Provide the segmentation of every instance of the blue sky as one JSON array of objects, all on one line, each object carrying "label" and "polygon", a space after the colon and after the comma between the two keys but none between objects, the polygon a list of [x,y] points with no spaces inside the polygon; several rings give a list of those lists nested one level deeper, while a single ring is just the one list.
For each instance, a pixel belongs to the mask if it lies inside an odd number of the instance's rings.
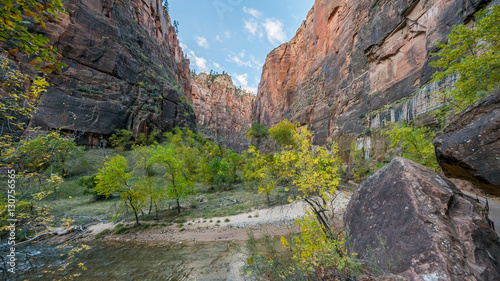
[{"label": "blue sky", "polygon": [[282,43],[287,42],[292,38],[314,4],[314,0],[256,0],[252,1],[234,0],[169,0],[169,8],[172,21],[179,20],[179,36],[184,52],[191,61],[191,69],[195,69],[198,73],[213,70],[220,73],[224,71],[232,76],[235,84],[249,91],[256,93],[262,70],[267,54]]}]

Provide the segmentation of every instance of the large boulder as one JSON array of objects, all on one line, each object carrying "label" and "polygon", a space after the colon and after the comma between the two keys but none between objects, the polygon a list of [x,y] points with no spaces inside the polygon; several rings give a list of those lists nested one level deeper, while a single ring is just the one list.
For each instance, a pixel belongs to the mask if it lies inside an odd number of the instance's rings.
[{"label": "large boulder", "polygon": [[500,196],[500,89],[496,93],[479,101],[461,113],[452,120],[451,125],[446,128],[443,133],[437,136],[434,140],[434,144],[438,161],[447,177],[457,178],[467,180],[471,182],[477,187],[490,194]]},{"label": "large boulder", "polygon": [[397,158],[360,185],[349,203],[345,218],[345,222],[349,229],[354,249],[367,264],[386,273],[396,274],[411,280],[500,280],[500,242],[496,233],[490,229],[485,219],[478,214],[476,204],[464,198],[463,194],[449,181],[430,169],[406,159]]}]

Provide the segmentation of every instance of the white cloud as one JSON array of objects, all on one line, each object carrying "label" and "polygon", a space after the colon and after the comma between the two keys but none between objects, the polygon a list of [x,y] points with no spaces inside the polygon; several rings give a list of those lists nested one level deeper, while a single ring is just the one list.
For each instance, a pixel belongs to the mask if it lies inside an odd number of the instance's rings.
[{"label": "white cloud", "polygon": [[243,87],[247,87],[248,85],[248,75],[247,73],[239,75],[235,73],[236,74],[233,74],[236,81]]},{"label": "white cloud", "polygon": [[239,75],[236,72],[235,74],[234,72],[233,77],[235,81],[242,89],[255,95],[257,94],[257,88],[248,85],[248,74],[246,73]]},{"label": "white cloud", "polygon": [[231,32],[230,31],[226,31],[224,34],[226,38],[231,38]]},{"label": "white cloud", "polygon": [[249,32],[251,34],[255,36],[257,34],[258,28],[259,27],[258,22],[254,19],[252,18],[248,20],[244,20],[244,26],[245,30]]},{"label": "white cloud", "polygon": [[208,69],[207,65],[207,61],[205,58],[197,56],[194,51],[190,50],[184,43],[180,43],[180,46],[185,52],[190,61],[194,63],[197,67],[199,71],[207,71]]},{"label": "white cloud", "polygon": [[229,55],[228,59],[225,60],[229,62],[235,63],[239,66],[241,67],[244,66],[252,68],[253,66],[251,61],[244,61],[237,55]]},{"label": "white cloud", "polygon": [[[201,57],[198,57],[194,55],[194,52],[191,53],[193,53],[193,57],[195,64],[201,72],[202,71],[207,71],[207,60]],[[189,58],[189,53],[188,56]]]},{"label": "white cloud", "polygon": [[259,67],[263,65],[263,63],[257,60],[254,56],[250,56],[250,59],[251,61],[255,66],[261,68]]},{"label": "white cloud", "polygon": [[283,24],[281,21],[274,19],[266,19],[263,25],[267,34],[267,37],[270,43],[275,44],[280,44],[286,41],[286,34],[283,29]]},{"label": "white cloud", "polygon": [[258,88],[256,87],[242,87],[242,89],[255,95],[257,95]]},{"label": "white cloud", "polygon": [[215,40],[221,43],[223,43],[223,42],[220,36],[218,34],[215,39],[217,39]]},{"label": "white cloud", "polygon": [[244,59],[246,56],[246,50],[242,50],[237,54],[231,51],[227,51],[230,53],[225,61],[237,64],[240,67],[247,67],[259,70],[262,67],[263,63],[259,61],[252,55],[250,55],[248,59]]},{"label": "white cloud", "polygon": [[206,38],[205,37],[195,36],[195,39],[197,43],[200,47],[208,49],[209,48],[209,44]]},{"label": "white cloud", "polygon": [[255,9],[244,7],[243,8],[243,12],[248,14],[256,18],[260,18],[262,16],[262,12],[259,11]]},{"label": "white cloud", "polygon": [[213,64],[217,69],[221,69],[221,68],[220,64],[219,64],[215,62],[213,62]]}]

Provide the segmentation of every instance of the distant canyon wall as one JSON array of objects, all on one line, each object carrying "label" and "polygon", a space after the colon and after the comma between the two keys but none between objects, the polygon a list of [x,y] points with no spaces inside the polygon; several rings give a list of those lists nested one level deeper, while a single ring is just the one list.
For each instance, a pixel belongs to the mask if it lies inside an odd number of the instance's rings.
[{"label": "distant canyon wall", "polygon": [[[307,125],[313,132],[315,144],[321,145],[333,140],[339,141],[344,148],[350,148],[350,140],[364,134],[367,130],[379,128],[384,125],[385,120],[394,121],[414,119],[440,104],[431,93],[454,82],[448,81],[430,84],[431,76],[436,70],[428,65],[433,59],[430,54],[437,51],[436,43],[445,41],[453,25],[469,22],[473,14],[491,1],[473,0],[469,1],[447,0],[378,0],[374,1],[316,0],[315,5],[291,41],[278,47],[267,56],[253,112],[254,120],[269,125],[274,125],[285,118]],[[358,145],[368,141],[360,139]]]},{"label": "distant canyon wall", "polygon": [[255,99],[254,95],[236,87],[233,82],[230,76],[226,74],[219,74],[215,75],[203,73],[193,77],[192,82],[192,93],[190,100],[197,117],[198,127],[205,132],[221,142],[229,146],[238,150],[245,147],[248,141],[244,139],[244,135],[251,125],[252,119],[252,110]]}]

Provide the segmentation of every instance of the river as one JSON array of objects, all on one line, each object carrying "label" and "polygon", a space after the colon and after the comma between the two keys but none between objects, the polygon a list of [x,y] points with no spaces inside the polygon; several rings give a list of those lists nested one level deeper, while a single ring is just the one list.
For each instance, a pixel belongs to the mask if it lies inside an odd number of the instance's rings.
[{"label": "river", "polygon": [[[245,246],[244,242],[216,242],[192,244],[181,243],[173,244],[135,243],[129,242],[121,243],[100,242],[96,241],[89,244],[92,248],[76,255],[73,263],[66,269],[66,274],[80,272],[84,274],[74,280],[101,280],[105,281],[118,280],[139,280],[143,281],[152,280],[229,280],[233,281],[246,280],[241,276],[242,268],[245,264],[246,257],[242,250]],[[64,261],[60,260],[61,250],[54,247],[28,246],[21,250],[19,256],[21,261],[17,266],[25,272],[10,276],[7,280],[53,280],[55,278],[41,271],[47,270],[47,264],[56,264],[57,268]],[[82,271],[76,265],[83,261],[88,270]],[[28,253],[30,263],[27,262],[26,253]],[[34,267],[35,269],[26,270]]]}]

